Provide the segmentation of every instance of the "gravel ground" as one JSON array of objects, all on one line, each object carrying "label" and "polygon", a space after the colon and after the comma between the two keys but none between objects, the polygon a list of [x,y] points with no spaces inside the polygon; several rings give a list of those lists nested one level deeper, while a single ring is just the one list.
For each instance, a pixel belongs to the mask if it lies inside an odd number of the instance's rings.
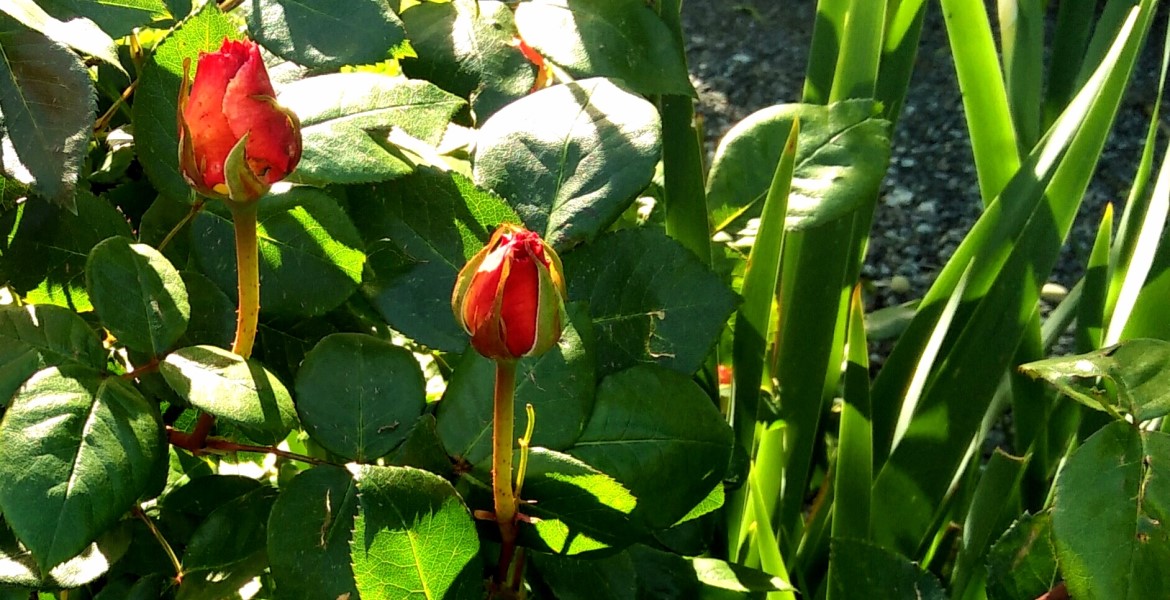
[{"label": "gravel ground", "polygon": [[[921,297],[982,211],[976,177],[945,27],[936,5],[931,3],[907,100],[895,133],[891,163],[885,180],[863,276],[877,284],[871,308],[879,308]],[[708,140],[708,153],[733,124],[765,106],[799,101],[816,6],[812,0],[685,0],[683,14],[689,63]],[[1081,276],[1105,202],[1123,203],[1142,149],[1150,108],[1155,100],[1161,47],[1159,42],[1146,49],[1075,226],[1052,279],[1069,288]],[[1150,38],[1158,40],[1164,24],[1159,20]]]}]

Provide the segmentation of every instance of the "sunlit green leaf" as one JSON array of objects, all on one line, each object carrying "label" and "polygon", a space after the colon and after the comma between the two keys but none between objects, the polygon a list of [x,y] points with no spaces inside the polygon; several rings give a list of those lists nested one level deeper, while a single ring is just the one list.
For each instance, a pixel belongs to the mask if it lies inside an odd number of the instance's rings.
[{"label": "sunlit green leaf", "polygon": [[362,598],[384,600],[417,598],[417,594],[438,598],[477,597],[482,591],[481,560],[479,556],[479,540],[469,511],[449,483],[434,474],[406,467],[353,466],[352,471],[358,487],[359,511],[355,519],[351,547],[353,569],[358,590]]},{"label": "sunlit green leaf", "polygon": [[164,455],[161,420],[156,407],[121,378],[102,378],[95,372],[77,365],[44,369],[28,381],[14,397],[0,424],[0,478],[8,483],[0,488],[0,509],[19,540],[31,550],[41,571],[47,570],[77,555],[120,518],[147,488],[151,475]]},{"label": "sunlit green leaf", "polygon": [[475,182],[505,197],[529,229],[537,232],[561,251],[595,237],[618,218],[650,181],[660,157],[660,121],[654,105],[605,79],[590,79],[547,88],[517,101],[494,114],[480,129],[474,165]]},{"label": "sunlit green leaf", "polygon": [[173,266],[155,248],[142,244],[133,244],[129,239],[117,236],[108,239],[91,250],[86,266],[86,283],[92,301],[105,326],[127,347],[159,356],[170,348],[186,330],[191,313],[186,286]]},{"label": "sunlit green leaf", "polygon": [[246,360],[226,350],[210,346],[196,346],[178,350],[166,356],[160,367],[160,371],[172,389],[195,408],[244,427],[249,431],[273,441],[282,439],[298,422],[290,393],[279,380],[254,360]]},{"label": "sunlit green leaf", "polygon": [[402,59],[402,69],[411,77],[425,78],[451,92],[470,99],[477,119],[480,123],[504,106],[529,92],[535,81],[535,67],[524,58],[514,42],[517,33],[511,8],[504,3],[492,0],[455,0],[451,2],[424,2],[403,12],[402,17],[410,35],[410,41],[418,57]]},{"label": "sunlit green leaf", "polygon": [[[265,197],[260,204],[258,229],[260,261],[261,314],[313,316],[325,313],[343,303],[357,288],[366,258],[357,230],[334,198],[320,191],[305,187],[298,187],[284,193]],[[192,242],[194,253],[204,273],[233,299],[238,289],[233,225],[229,212],[221,207],[202,211],[192,224]]]},{"label": "sunlit green leaf", "polygon": [[1096,433],[1070,455],[1056,483],[1053,502],[1052,525],[1060,568],[1072,598],[1123,600],[1156,597],[1170,587],[1170,573],[1162,567],[1170,561],[1170,482],[1165,467],[1170,463],[1170,435],[1158,432],[1142,432],[1127,422],[1114,422]]},{"label": "sunlit green leaf", "polygon": [[[1058,357],[1022,365],[1020,369],[1033,377],[1042,378],[1073,399],[1097,410],[1128,414],[1140,422],[1170,414],[1170,342],[1152,339],[1137,339],[1084,354]],[[1100,378],[1112,382],[1113,386],[1101,385]]]},{"label": "sunlit green leaf", "polygon": [[68,309],[51,305],[29,305],[24,307],[9,306],[0,307],[0,406],[5,405],[21,385],[36,372],[47,367],[75,363],[99,370],[104,367],[106,360],[105,353],[95,333],[83,319]]},{"label": "sunlit green leaf", "polygon": [[333,183],[353,184],[388,180],[410,173],[414,166],[388,144],[386,134],[395,126],[427,144],[437,145],[451,117],[465,104],[461,99],[442,90],[430,82],[363,72],[324,75],[305,79],[281,88],[281,103],[297,114],[301,122],[304,152],[291,180],[318,185]]},{"label": "sunlit green leaf", "polygon": [[255,40],[276,55],[301,65],[317,68],[335,68],[345,65],[375,63],[387,58],[391,50],[406,39],[401,21],[385,3],[378,0],[347,0],[344,11],[338,11],[334,0],[259,0],[250,2],[251,10],[247,18],[248,29]]},{"label": "sunlit green leaf", "polygon": [[7,149],[0,160],[4,172],[23,182],[31,183],[33,191],[74,212],[74,191],[96,110],[92,83],[81,61],[71,50],[39,33],[19,26],[9,27],[6,17],[0,23],[0,110],[4,116],[0,137]]},{"label": "sunlit green leaf", "polygon": [[779,105],[762,109],[737,124],[721,141],[711,168],[707,196],[714,230],[734,234],[743,229],[751,218],[758,218],[793,121],[800,119],[800,129],[786,223],[788,230],[813,228],[846,214],[875,193],[884,174],[890,149],[889,123],[876,115],[873,101],[848,101],[826,106],[799,104]]},{"label": "sunlit green leaf", "polygon": [[682,55],[669,31],[661,19],[644,0],[535,0],[519,4],[515,11],[516,24],[523,39],[544,56],[578,78],[601,76],[621,79],[628,82],[638,93],[689,95],[693,94]]}]

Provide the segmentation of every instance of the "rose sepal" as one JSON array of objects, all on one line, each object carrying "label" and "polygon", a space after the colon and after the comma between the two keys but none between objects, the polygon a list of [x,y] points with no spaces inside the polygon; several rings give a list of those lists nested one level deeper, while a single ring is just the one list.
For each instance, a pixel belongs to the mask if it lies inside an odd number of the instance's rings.
[{"label": "rose sepal", "polygon": [[227,194],[224,199],[237,203],[249,203],[257,201],[269,191],[270,185],[257,176],[247,164],[245,148],[250,134],[245,134],[233,147],[224,164],[224,172]]}]

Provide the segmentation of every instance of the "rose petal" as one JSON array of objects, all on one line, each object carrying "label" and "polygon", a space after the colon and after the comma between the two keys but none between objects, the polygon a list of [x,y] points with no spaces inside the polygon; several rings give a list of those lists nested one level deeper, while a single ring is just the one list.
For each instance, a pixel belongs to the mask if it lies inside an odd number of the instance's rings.
[{"label": "rose petal", "polygon": [[300,155],[300,137],[288,115],[275,104],[275,94],[257,45],[249,42],[247,48],[247,59],[227,86],[223,99],[223,109],[232,133],[238,139],[250,133],[246,146],[248,163],[253,172],[268,184],[281,180],[295,167]]},{"label": "rose petal", "polygon": [[497,291],[502,270],[502,263],[507,250],[503,248],[497,248],[488,255],[474,275],[464,302],[464,323],[468,331],[473,334],[482,328],[484,323],[491,315],[491,310]]},{"label": "rose petal", "polygon": [[[201,55],[183,117],[190,133],[195,160],[199,173],[190,176],[202,175],[204,187],[210,188],[225,181],[223,174],[223,164],[238,138],[233,135],[222,108],[222,99],[231,79],[246,59],[246,55],[222,51]],[[225,41],[224,49],[229,49],[229,43]]]},{"label": "rose petal", "polygon": [[512,263],[509,276],[504,285],[501,319],[504,325],[507,345],[513,356],[522,356],[532,348],[536,333],[537,304],[539,299],[539,276],[535,262],[530,257],[523,241],[510,245],[508,260]]}]

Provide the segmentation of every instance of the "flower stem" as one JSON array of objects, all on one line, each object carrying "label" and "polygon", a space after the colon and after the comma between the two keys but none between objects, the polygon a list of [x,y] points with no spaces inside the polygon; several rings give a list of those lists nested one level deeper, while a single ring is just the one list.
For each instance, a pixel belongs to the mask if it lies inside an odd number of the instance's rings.
[{"label": "flower stem", "polygon": [[257,224],[258,202],[245,203],[227,202],[232,213],[236,245],[238,280],[238,309],[236,333],[231,351],[246,359],[251,356],[257,329],[260,300],[260,292]]},{"label": "flower stem", "polygon": [[496,365],[493,424],[493,459],[492,476],[495,516],[500,529],[502,544],[497,574],[497,582],[501,585],[507,585],[509,568],[514,554],[517,534],[516,529],[517,505],[512,479],[512,467],[514,436],[514,396],[516,372],[516,362],[507,360],[497,360]]},{"label": "flower stem", "polygon": [[[235,234],[238,280],[238,306],[236,334],[231,351],[245,359],[251,356],[257,330],[260,296],[259,267],[257,226],[258,202],[238,203],[226,202],[232,213]],[[183,447],[203,448],[214,424],[215,417],[207,413],[201,413],[194,429],[189,436],[178,436]],[[188,217],[193,216],[201,205],[194,205]],[[176,439],[173,435],[172,442]]]},{"label": "flower stem", "polygon": [[195,196],[192,201],[191,206],[187,214],[171,229],[156,249],[161,252],[169,245],[174,238],[191,220],[196,215],[203,209],[205,202],[203,198]]},{"label": "flower stem", "polygon": [[137,517],[144,522],[150,532],[164,550],[176,572],[174,580],[177,583],[181,583],[184,574],[181,562],[173,549],[159,530],[153,521],[137,503],[132,508],[132,513]]}]

